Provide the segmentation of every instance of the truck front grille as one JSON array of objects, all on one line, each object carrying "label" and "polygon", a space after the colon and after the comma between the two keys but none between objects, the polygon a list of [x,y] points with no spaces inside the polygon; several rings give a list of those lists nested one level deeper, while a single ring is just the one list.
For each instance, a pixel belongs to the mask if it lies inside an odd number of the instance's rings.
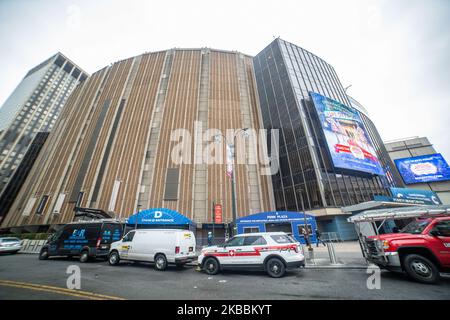
[{"label": "truck front grille", "polygon": [[376,256],[380,254],[379,253],[376,243],[376,241],[372,239],[366,239],[366,245],[368,252],[368,254],[372,256]]}]

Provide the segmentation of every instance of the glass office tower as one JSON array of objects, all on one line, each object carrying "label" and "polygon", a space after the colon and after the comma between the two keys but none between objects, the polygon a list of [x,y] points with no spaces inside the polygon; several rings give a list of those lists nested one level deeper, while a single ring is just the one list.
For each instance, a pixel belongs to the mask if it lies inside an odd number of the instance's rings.
[{"label": "glass office tower", "polygon": [[[254,65],[263,120],[266,129],[280,129],[279,160],[281,169],[272,178],[277,210],[301,211],[305,209],[320,217],[330,216],[342,214],[341,207],[347,206],[373,200],[375,195],[388,195],[388,187],[402,184],[396,173],[391,170],[394,166],[388,156],[378,132],[362,106],[355,100],[348,97],[333,67],[315,55],[293,44],[277,38],[254,58]],[[339,103],[357,110],[373,145],[379,162],[385,174],[383,175],[338,168],[334,165],[316,108],[311,98],[311,93],[317,93]]]},{"label": "glass office tower", "polygon": [[0,195],[2,193],[24,157],[27,150],[38,132],[46,132],[51,131],[62,108],[75,86],[87,78],[88,74],[62,54],[59,52],[30,70],[8,98],[0,109]]}]

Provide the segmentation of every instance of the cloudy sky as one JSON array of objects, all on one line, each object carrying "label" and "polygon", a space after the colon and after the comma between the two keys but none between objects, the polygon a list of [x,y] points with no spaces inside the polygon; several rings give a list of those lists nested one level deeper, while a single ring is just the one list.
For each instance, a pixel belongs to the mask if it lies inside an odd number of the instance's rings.
[{"label": "cloudy sky", "polygon": [[277,0],[229,0],[225,1],[213,0],[116,1],[108,0],[85,1],[23,0],[0,0],[0,104],[3,103],[28,70],[59,50],[91,74],[112,62],[146,52],[178,47],[207,47],[240,51],[254,56],[277,36],[310,50],[334,66],[344,86],[352,85],[348,92],[365,106],[384,140],[426,135],[450,163],[450,31],[450,0]]}]

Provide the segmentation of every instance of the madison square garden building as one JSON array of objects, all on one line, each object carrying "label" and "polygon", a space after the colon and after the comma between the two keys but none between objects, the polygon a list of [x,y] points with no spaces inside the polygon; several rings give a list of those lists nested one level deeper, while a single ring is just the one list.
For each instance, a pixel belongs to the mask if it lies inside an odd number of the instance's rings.
[{"label": "madison square garden building", "polygon": [[[389,187],[403,185],[391,162],[376,128],[361,105],[347,95],[332,66],[306,50],[277,38],[254,58],[240,53],[209,49],[175,49],[145,54],[117,62],[95,73],[75,88],[48,138],[20,192],[2,223],[2,227],[26,225],[49,225],[73,221],[75,207],[101,209],[116,218],[126,218],[141,209],[166,208],[179,212],[203,228],[213,222],[213,202],[222,206],[223,223],[233,222],[231,184],[227,172],[227,162],[209,164],[194,160],[199,156],[194,152],[189,153],[190,162],[174,163],[172,154],[179,142],[172,139],[174,130],[184,129],[194,137],[186,143],[193,150],[204,149],[218,137],[207,134],[205,139],[196,139],[199,123],[203,132],[214,129],[231,139],[226,130],[248,128],[265,136],[264,143],[257,143],[256,153],[265,148],[280,169],[270,175],[262,174],[265,163],[247,161],[253,152],[245,152],[244,163],[234,165],[236,192],[237,218],[266,211],[307,211],[318,218],[319,227],[324,232],[337,230],[344,235],[351,226],[346,225],[342,207],[373,200],[376,195],[389,195]],[[272,139],[272,129],[278,130],[279,139]],[[221,143],[219,149],[227,154],[225,143]]]},{"label": "madison square garden building", "polygon": [[[150,208],[165,208],[177,211],[201,226],[213,221],[213,203],[222,205],[222,220],[224,224],[232,221],[231,179],[227,176],[227,163],[207,164],[196,160],[192,151],[187,156],[192,160],[174,164],[172,153],[179,142],[172,139],[172,133],[183,128],[193,136],[200,123],[203,132],[212,128],[226,137],[220,142],[216,141],[217,135],[211,135],[203,140],[192,137],[192,141],[187,147],[193,149],[205,148],[213,143],[221,145],[226,153],[227,129],[262,129],[252,58],[241,53],[206,49],[172,50],[148,53],[117,62],[97,72],[75,88],[20,192],[1,226],[38,225],[50,225],[73,221],[75,207],[101,209],[115,218],[126,218],[138,211]],[[249,214],[269,211],[274,205],[270,176],[260,174],[260,165],[244,163],[234,166],[236,192],[237,218]]]}]

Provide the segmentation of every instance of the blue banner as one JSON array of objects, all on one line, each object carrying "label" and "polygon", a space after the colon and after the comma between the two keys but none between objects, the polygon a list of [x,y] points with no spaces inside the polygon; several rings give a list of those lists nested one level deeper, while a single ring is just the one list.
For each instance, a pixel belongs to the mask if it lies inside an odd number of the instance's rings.
[{"label": "blue banner", "polygon": [[403,179],[406,184],[411,184],[433,182],[450,180],[450,167],[441,154],[435,154],[423,156],[399,159],[395,160],[395,163]]},{"label": "blue banner", "polygon": [[168,209],[164,208],[152,208],[136,213],[128,218],[126,222],[128,224],[135,225],[133,224],[146,225],[184,225],[188,224],[193,226],[195,223],[183,215],[173,210]]},{"label": "blue banner", "polygon": [[[252,215],[244,217],[237,219],[236,223],[273,223],[294,222],[304,222],[305,219],[305,214],[300,212],[283,212],[266,212]],[[306,215],[306,218],[308,222],[315,219],[312,215]]]},{"label": "blue banner", "polygon": [[311,97],[315,105],[334,165],[337,168],[359,171],[379,175],[384,175],[384,172],[378,159],[375,150],[359,113],[356,109],[349,107],[338,102],[316,93],[310,92]]},{"label": "blue banner", "polygon": [[420,190],[401,188],[390,188],[391,192],[393,196],[392,201],[396,202],[405,203],[417,204],[432,205],[438,205],[443,204],[437,195],[437,194],[431,191],[427,190]]}]

